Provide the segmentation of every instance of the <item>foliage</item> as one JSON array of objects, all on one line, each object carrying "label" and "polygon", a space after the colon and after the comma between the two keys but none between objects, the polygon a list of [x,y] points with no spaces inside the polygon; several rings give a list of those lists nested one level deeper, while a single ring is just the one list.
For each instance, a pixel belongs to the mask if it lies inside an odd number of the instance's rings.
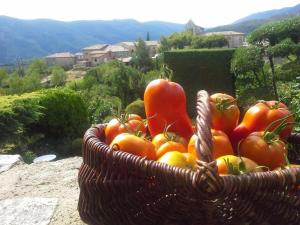
[{"label": "foliage", "polygon": [[66,89],[50,89],[46,90],[18,95],[0,96],[0,153],[19,153],[22,155],[28,153],[28,158],[31,154],[28,150],[38,153],[40,148],[34,148],[35,144],[39,142],[43,142],[46,138],[58,137],[62,139],[81,137],[88,126],[87,109],[81,97],[73,91]]},{"label": "foliage", "polygon": [[137,44],[135,44],[135,50],[132,57],[132,62],[135,67],[144,72],[151,70],[153,68],[153,64],[148,47],[146,45],[145,41],[143,41],[140,37],[137,42]]},{"label": "foliage", "polygon": [[264,96],[269,95],[272,99],[273,95],[273,92],[270,87],[270,83],[267,81],[266,74],[266,67],[264,66],[263,51],[261,47],[255,46],[250,46],[248,47],[241,47],[236,50],[233,58],[231,62],[231,70],[235,75],[235,79],[236,93],[239,104],[244,107],[247,107],[252,104],[257,100],[260,99],[260,95],[263,94]]},{"label": "foliage", "polygon": [[210,93],[219,92],[223,92],[234,95],[234,84],[233,77],[230,70],[230,62],[234,52],[233,49],[204,49],[200,50],[181,50],[165,52],[164,55],[165,64],[173,71],[173,80],[183,86],[186,93],[189,114],[195,116],[196,112],[195,109],[196,99],[196,95],[198,91],[203,89],[208,91]]},{"label": "foliage", "polygon": [[290,38],[294,43],[298,43],[300,39],[300,35],[299,31],[300,27],[300,16],[296,16],[298,17],[294,17],[283,20],[268,23],[259,27],[249,35],[247,39],[249,43],[253,44],[258,43],[262,45],[267,44],[271,46],[273,46],[283,40],[287,38]]},{"label": "foliage", "polygon": [[61,86],[65,84],[67,77],[67,76],[63,68],[58,66],[54,66],[51,70],[51,79],[50,77],[51,85],[54,86]]},{"label": "foliage", "polygon": [[191,47],[192,48],[196,49],[197,48],[218,48],[226,46],[228,46],[228,42],[226,38],[222,35],[211,35],[209,36],[195,36],[192,38]]},{"label": "foliage", "polygon": [[85,130],[88,126],[88,120],[87,105],[79,94],[69,89],[59,88],[52,89],[46,89],[41,91],[42,96],[39,100],[39,104],[42,108],[41,112],[43,116],[39,121],[37,125],[37,129],[42,132],[47,136],[54,137],[77,137],[82,136]]},{"label": "foliage", "polygon": [[226,38],[222,35],[199,36],[195,35],[194,35],[190,32],[178,32],[166,37],[162,37],[161,40],[159,52],[164,52],[173,49],[177,49],[190,48],[194,49],[201,48],[218,48],[226,46],[228,46],[228,42]]},{"label": "foliage", "polygon": [[169,40],[168,37],[162,36],[160,39],[160,45],[158,51],[158,52],[163,53],[163,52],[171,50],[172,45]]},{"label": "foliage", "polygon": [[[242,80],[239,78],[247,78],[250,72],[254,75],[257,84],[252,87],[253,94],[259,89],[265,88],[268,89],[272,88],[272,93],[274,93],[274,98],[278,100],[280,96],[278,92],[278,81],[280,72],[280,68],[275,57],[285,57],[292,61],[290,57],[291,55],[296,53],[300,34],[299,35],[300,23],[300,17],[295,17],[284,20],[271,22],[260,27],[248,35],[247,41],[251,44],[249,47],[237,50],[237,53],[232,63],[232,70],[239,76],[236,80]],[[247,88],[242,85],[241,86],[237,86],[239,90],[239,94],[251,92],[251,88]],[[264,59],[268,59],[268,65],[271,70],[263,70],[266,68]]]},{"label": "foliage", "polygon": [[0,68],[0,87],[3,87],[4,85],[4,80],[8,78],[8,72],[4,69]]},{"label": "foliage", "polygon": [[112,96],[107,96],[103,97],[93,97],[88,106],[89,121],[93,124],[103,123],[104,120],[109,116],[120,113],[121,109],[122,102],[121,101],[118,97]]},{"label": "foliage", "polygon": [[26,72],[26,74],[31,74],[29,75],[35,74],[39,76],[41,77],[39,78],[46,77],[48,74],[48,67],[46,61],[42,59],[36,59],[32,61],[32,62],[29,66]]},{"label": "foliage", "polygon": [[146,118],[145,112],[144,101],[140,99],[138,99],[136,100],[131,103],[125,108],[125,112],[129,114],[136,114],[142,117],[142,118]]}]

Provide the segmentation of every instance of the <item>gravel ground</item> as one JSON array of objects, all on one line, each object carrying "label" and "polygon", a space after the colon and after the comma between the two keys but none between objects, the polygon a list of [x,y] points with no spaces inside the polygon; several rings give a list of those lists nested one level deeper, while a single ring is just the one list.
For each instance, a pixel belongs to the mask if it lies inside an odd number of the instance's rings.
[{"label": "gravel ground", "polygon": [[59,200],[53,216],[49,225],[85,225],[80,219],[77,209],[77,205],[79,194],[79,189],[77,181],[78,171],[82,161],[82,157],[74,157],[71,158],[60,160],[53,162],[46,162],[27,165],[29,164],[20,163],[9,170],[0,174],[0,200],[22,197],[32,197],[55,198]]}]

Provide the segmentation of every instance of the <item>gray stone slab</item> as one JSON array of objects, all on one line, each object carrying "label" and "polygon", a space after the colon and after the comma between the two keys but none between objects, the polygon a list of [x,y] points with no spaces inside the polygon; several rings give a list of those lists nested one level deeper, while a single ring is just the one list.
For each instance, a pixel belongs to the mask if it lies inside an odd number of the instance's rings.
[{"label": "gray stone slab", "polygon": [[21,156],[19,155],[0,155],[0,173],[6,171],[16,164],[20,162],[23,162],[23,160]]},{"label": "gray stone slab", "polygon": [[58,202],[58,198],[53,198],[27,197],[25,198],[17,198],[7,199],[0,201],[0,217],[1,225],[48,225],[50,222]]}]

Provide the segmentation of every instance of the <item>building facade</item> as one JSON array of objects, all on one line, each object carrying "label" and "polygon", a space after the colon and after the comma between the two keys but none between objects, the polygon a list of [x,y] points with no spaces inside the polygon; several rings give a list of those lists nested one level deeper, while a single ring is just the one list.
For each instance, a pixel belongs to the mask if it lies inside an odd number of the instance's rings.
[{"label": "building facade", "polygon": [[61,53],[57,53],[50,55],[46,56],[46,59],[45,57],[48,66],[52,66],[56,65],[60,66],[64,68],[72,68],[74,64],[75,66],[76,60],[76,56],[68,52],[63,52]]}]

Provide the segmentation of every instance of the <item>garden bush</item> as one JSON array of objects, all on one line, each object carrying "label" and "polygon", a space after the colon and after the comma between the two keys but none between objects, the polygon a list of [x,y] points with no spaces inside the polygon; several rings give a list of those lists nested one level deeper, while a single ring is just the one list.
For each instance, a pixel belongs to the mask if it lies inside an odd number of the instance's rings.
[{"label": "garden bush", "polygon": [[47,138],[73,138],[82,137],[88,126],[88,122],[87,107],[79,94],[71,90],[59,88],[60,89],[51,89],[19,95],[0,96],[0,153],[23,153],[27,151],[38,142],[42,142]]},{"label": "garden bush", "polygon": [[125,112],[129,114],[136,114],[142,117],[142,118],[146,118],[144,103],[144,101],[140,99],[138,99],[136,100],[131,103],[126,107]]},{"label": "garden bush", "polygon": [[85,130],[88,126],[88,117],[87,106],[79,94],[69,89],[63,88],[56,88],[52,89],[46,89],[41,91],[42,96],[39,101],[39,103],[42,108],[41,112],[43,115],[39,121],[37,125],[37,129],[42,132],[47,136],[54,137],[79,137],[83,135]]}]

